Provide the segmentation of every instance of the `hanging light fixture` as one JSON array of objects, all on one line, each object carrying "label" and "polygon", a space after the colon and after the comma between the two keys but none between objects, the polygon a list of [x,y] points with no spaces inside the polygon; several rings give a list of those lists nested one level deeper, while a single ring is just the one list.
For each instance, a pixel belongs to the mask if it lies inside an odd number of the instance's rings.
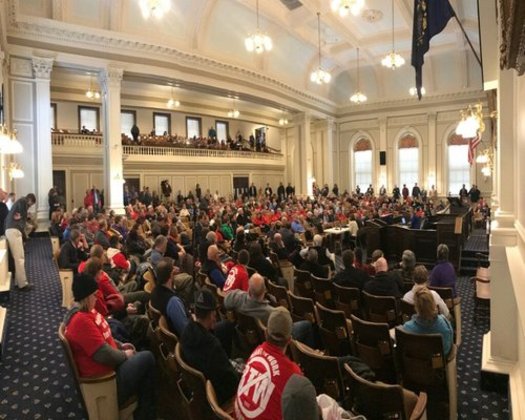
[{"label": "hanging light fixture", "polygon": [[279,125],[284,126],[282,125],[287,125],[289,121],[288,120],[283,110],[281,110],[281,118],[279,120]]},{"label": "hanging light fixture", "polygon": [[359,48],[357,48],[357,91],[350,97],[350,101],[354,103],[359,104],[367,101],[367,96],[363,93],[360,90],[359,63],[360,65],[359,58]]},{"label": "hanging light fixture", "polygon": [[390,3],[392,4],[392,48],[391,52],[384,57],[381,61],[381,64],[386,67],[390,68],[393,70],[404,65],[405,59],[401,55],[397,54],[395,50],[394,35],[394,0]]},{"label": "hanging light fixture", "polygon": [[355,16],[359,15],[364,6],[364,0],[332,0],[331,5],[332,11],[338,13],[341,17],[345,17],[350,13]]},{"label": "hanging light fixture", "polygon": [[170,98],[167,102],[167,107],[171,108],[175,108],[180,106],[180,101],[174,99],[173,90],[173,86],[171,86],[171,94]]},{"label": "hanging light fixture", "polygon": [[0,153],[5,154],[18,154],[23,153],[23,147],[17,138],[17,130],[15,129],[11,133],[5,124],[1,124],[0,127]]},{"label": "hanging light fixture", "polygon": [[318,68],[311,73],[310,80],[315,83],[320,85],[324,83],[328,84],[331,80],[331,76],[330,73],[324,70],[321,65],[321,46],[320,23],[320,14],[321,13],[317,12],[318,24],[318,56],[319,62]]},{"label": "hanging light fixture", "polygon": [[152,16],[157,19],[161,19],[170,9],[171,5],[171,0],[139,0],[139,6],[141,10],[144,19],[148,19]]},{"label": "hanging light fixture", "polygon": [[19,164],[18,164],[14,162],[10,162],[6,168],[8,172],[9,177],[12,181],[14,179],[23,178],[24,176],[24,172]]},{"label": "hanging light fixture", "polygon": [[89,88],[86,92],[85,94],[87,98],[91,100],[100,99],[101,96],[99,91],[93,89],[93,78],[91,74],[90,77],[90,81]]},{"label": "hanging light fixture", "polygon": [[255,33],[248,36],[245,40],[245,47],[248,52],[254,52],[260,54],[266,51],[271,51],[273,47],[273,43],[271,38],[265,33],[260,30],[259,23],[259,2],[260,1],[256,0],[256,16],[257,28]]},{"label": "hanging light fixture", "polygon": [[230,118],[237,118],[240,116],[240,112],[235,106],[235,97],[232,97],[232,108],[228,111],[227,116]]},{"label": "hanging light fixture", "polygon": [[464,138],[472,138],[476,137],[478,133],[484,133],[485,127],[483,120],[482,105],[478,104],[473,107],[469,105],[467,110],[461,110],[460,113],[461,119],[457,126],[456,130],[456,134],[460,135]]},{"label": "hanging light fixture", "polygon": [[[412,96],[416,96],[417,94],[417,88],[413,87],[412,86],[409,90],[409,94]],[[426,94],[426,91],[424,87],[423,88],[422,86],[420,91],[422,96]]]}]

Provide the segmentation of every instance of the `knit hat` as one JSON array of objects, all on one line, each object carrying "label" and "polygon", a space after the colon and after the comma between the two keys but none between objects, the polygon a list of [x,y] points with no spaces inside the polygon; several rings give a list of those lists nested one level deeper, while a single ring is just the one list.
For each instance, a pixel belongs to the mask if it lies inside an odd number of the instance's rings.
[{"label": "knit hat", "polygon": [[197,293],[195,301],[195,307],[202,310],[207,311],[214,311],[217,307],[217,303],[215,298],[211,292],[205,289],[203,289]]},{"label": "knit hat", "polygon": [[81,273],[74,276],[72,287],[73,295],[75,301],[79,302],[83,299],[89,296],[93,293],[98,290],[98,285],[93,277],[89,275]]},{"label": "knit hat", "polygon": [[286,308],[282,307],[276,307],[272,312],[269,317],[267,325],[267,333],[270,338],[277,340],[289,339],[291,337],[292,329],[292,324],[293,324],[291,316],[289,312]]}]

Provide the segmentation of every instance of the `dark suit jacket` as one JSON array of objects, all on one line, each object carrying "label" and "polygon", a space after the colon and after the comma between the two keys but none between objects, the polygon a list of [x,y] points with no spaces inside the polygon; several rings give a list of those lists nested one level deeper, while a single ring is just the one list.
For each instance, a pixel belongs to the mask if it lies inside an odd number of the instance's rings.
[{"label": "dark suit jacket", "polygon": [[367,282],[364,286],[364,291],[370,294],[377,296],[392,296],[398,298],[402,297],[402,288],[400,288],[395,275],[391,272],[381,272],[376,274],[376,276]]},{"label": "dark suit jacket", "polygon": [[346,269],[336,274],[333,280],[333,282],[341,286],[346,287],[351,287],[358,288],[361,290],[364,288],[365,284],[369,279],[369,277],[367,273],[354,267],[350,267],[349,269]]}]

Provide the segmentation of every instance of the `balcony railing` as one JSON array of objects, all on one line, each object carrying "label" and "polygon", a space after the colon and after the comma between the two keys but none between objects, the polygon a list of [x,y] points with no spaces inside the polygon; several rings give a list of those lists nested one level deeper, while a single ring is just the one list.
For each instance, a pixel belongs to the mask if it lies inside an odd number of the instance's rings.
[{"label": "balcony railing", "polygon": [[[269,153],[245,151],[226,150],[201,148],[193,148],[186,146],[182,147],[170,146],[172,147],[136,145],[123,145],[123,156],[138,156],[193,157],[228,158],[256,159],[261,160],[281,161],[283,157],[282,153]],[[96,134],[90,135],[71,133],[52,133],[52,142],[53,146],[77,147],[102,147],[103,141],[101,134]]]}]

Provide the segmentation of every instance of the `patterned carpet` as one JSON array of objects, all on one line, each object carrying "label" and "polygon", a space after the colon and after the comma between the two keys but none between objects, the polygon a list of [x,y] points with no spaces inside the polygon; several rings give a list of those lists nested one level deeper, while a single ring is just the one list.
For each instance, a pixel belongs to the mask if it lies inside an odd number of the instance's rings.
[{"label": "patterned carpet", "polygon": [[[57,271],[51,259],[51,247],[48,239],[35,238],[27,244],[28,275],[35,288],[28,292],[12,291],[8,309],[8,330],[4,357],[0,365],[0,419],[47,419],[86,418],[80,403],[57,337],[57,328],[65,312],[60,306],[61,294]],[[509,419],[508,399],[496,393],[480,391],[480,365],[482,336],[488,329],[488,320],[475,323],[473,319],[473,287],[466,277],[460,277],[458,284],[458,292],[462,298],[463,343],[458,353],[459,419]]]}]

